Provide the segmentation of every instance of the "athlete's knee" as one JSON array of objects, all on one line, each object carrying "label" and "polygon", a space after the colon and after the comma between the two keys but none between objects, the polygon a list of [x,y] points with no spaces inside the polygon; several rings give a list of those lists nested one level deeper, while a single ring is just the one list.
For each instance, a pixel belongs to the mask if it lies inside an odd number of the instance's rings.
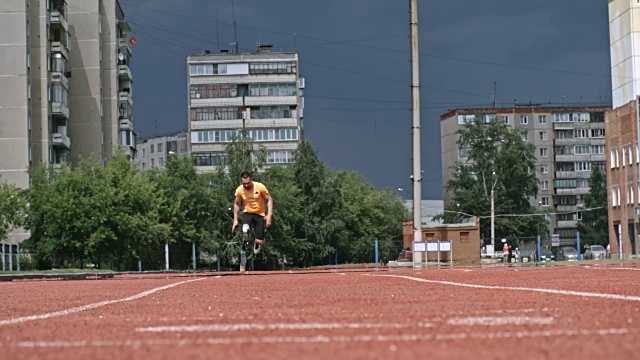
[{"label": "athlete's knee", "polygon": [[243,233],[248,233],[250,226],[249,224],[243,224],[242,229]]}]

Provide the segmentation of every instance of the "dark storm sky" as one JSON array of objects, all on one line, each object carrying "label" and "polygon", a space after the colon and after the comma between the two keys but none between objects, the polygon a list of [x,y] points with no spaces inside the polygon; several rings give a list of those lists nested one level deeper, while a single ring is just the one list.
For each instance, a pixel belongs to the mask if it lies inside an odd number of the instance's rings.
[{"label": "dark storm sky", "polygon": [[[298,50],[300,54],[300,74],[306,78],[305,103],[305,135],[318,149],[320,159],[332,168],[354,170],[360,173],[378,188],[411,188],[409,177],[412,173],[409,0],[234,0],[240,49],[255,51],[257,43],[274,45],[274,50]],[[492,104],[494,80],[497,84],[497,103],[511,106],[517,96],[519,103],[553,103],[610,104],[611,92],[607,5],[605,0],[562,0],[534,2],[501,0],[470,1],[466,0],[431,1],[419,0],[422,167],[424,171],[423,199],[442,199],[439,116],[453,108]],[[138,43],[133,46],[134,122],[139,138],[187,130],[186,54],[228,47],[234,40],[232,0],[120,0]]]}]

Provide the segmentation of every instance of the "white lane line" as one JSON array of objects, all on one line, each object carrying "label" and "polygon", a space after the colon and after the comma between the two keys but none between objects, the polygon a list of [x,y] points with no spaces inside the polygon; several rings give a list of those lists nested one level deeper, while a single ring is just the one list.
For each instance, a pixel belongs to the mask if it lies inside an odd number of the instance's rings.
[{"label": "white lane line", "polygon": [[520,316],[498,317],[483,316],[485,317],[471,317],[451,318],[447,320],[447,324],[454,325],[459,325],[472,326],[476,325],[489,326],[514,325],[530,325],[528,324],[546,325],[554,323],[554,317],[536,317]]},{"label": "white lane line", "polygon": [[360,343],[383,342],[399,342],[469,340],[474,340],[516,338],[525,338],[569,336],[604,336],[634,334],[640,329],[632,328],[611,328],[596,330],[551,330],[529,331],[501,332],[458,333],[426,334],[382,335],[332,336],[319,335],[307,337],[293,336],[267,337],[237,337],[194,339],[157,339],[123,340],[53,341],[28,341],[16,343],[10,346],[29,348],[63,348],[86,347],[123,347],[128,346],[132,347],[160,345],[169,346],[204,345],[215,345],[279,343]]},{"label": "white lane line", "polygon": [[547,293],[563,295],[568,295],[584,297],[591,297],[608,299],[640,302],[640,296],[633,296],[613,294],[583,292],[564,290],[537,288],[515,287],[482,285],[461,283],[446,281],[431,280],[406,276],[396,275],[380,275],[362,274],[368,276],[393,277],[406,279],[414,281],[438,284],[480,289],[514,290],[519,291],[523,291]]},{"label": "white lane line", "polygon": [[88,310],[120,302],[136,300],[154,293],[187,283],[206,279],[204,278],[194,279],[180,282],[156,288],[128,297],[120,299],[104,301],[92,304],[85,305],[69,309],[43,314],[39,315],[35,315],[11,319],[5,320],[0,320],[0,326],[15,324],[36,320],[45,319],[68,315],[74,313]]},{"label": "white lane line", "polygon": [[312,329],[316,330],[321,329],[367,329],[390,328],[396,329],[416,326],[421,327],[431,327],[431,324],[422,322],[417,324],[381,323],[293,323],[255,324],[250,323],[236,324],[219,324],[197,325],[166,326],[146,327],[136,328],[136,332],[193,332],[216,331],[220,332],[225,331],[262,330],[305,330]]}]

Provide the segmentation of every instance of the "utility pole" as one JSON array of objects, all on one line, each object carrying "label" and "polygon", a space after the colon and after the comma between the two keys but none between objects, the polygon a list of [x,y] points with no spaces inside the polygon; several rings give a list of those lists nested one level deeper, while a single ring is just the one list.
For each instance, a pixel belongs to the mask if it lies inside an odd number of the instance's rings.
[{"label": "utility pole", "polygon": [[[411,52],[412,74],[412,125],[413,147],[413,209],[414,243],[422,241],[421,206],[421,186],[422,182],[421,159],[420,132],[420,107],[419,62],[418,39],[418,17],[417,0],[411,0]],[[422,261],[422,253],[413,253],[414,264]],[[427,259],[425,254],[425,265]]]}]

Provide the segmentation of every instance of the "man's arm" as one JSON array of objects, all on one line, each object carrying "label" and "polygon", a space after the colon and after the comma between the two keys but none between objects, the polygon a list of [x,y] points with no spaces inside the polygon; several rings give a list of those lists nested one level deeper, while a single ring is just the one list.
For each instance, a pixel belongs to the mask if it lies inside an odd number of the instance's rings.
[{"label": "man's arm", "polygon": [[265,195],[265,199],[269,202],[267,203],[268,211],[266,218],[266,226],[269,227],[271,226],[273,209],[273,200],[269,193],[268,193],[266,194]]},{"label": "man's arm", "polygon": [[236,227],[238,224],[238,215],[241,203],[241,198],[237,197],[236,196],[234,203],[234,215],[232,229],[232,233],[234,232]]}]

